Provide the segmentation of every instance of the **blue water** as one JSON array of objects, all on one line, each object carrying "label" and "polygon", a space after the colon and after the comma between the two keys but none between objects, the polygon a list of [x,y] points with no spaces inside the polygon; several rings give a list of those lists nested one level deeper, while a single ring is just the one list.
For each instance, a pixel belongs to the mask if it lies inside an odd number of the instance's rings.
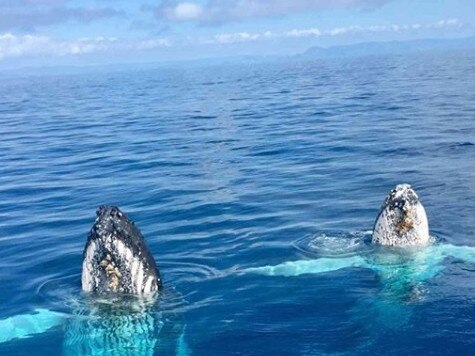
[{"label": "blue water", "polygon": [[[106,203],[119,205],[141,229],[161,271],[166,291],[159,307],[184,325],[186,342],[194,355],[271,355],[362,354],[385,352],[396,354],[465,354],[475,347],[475,265],[449,259],[445,270],[424,284],[417,300],[396,302],[396,312],[387,316],[377,305],[382,287],[375,273],[367,269],[347,269],[316,275],[273,277],[242,273],[243,269],[356,249],[367,239],[384,196],[396,183],[409,182],[417,191],[428,212],[432,236],[451,244],[475,246],[475,57],[474,53],[428,53],[405,57],[396,56],[281,63],[227,65],[86,74],[9,78],[0,82],[0,319],[42,308],[74,313],[71,301],[81,298],[80,283],[82,251],[98,205]],[[0,354],[49,355],[61,353],[67,325],[28,338],[0,344]],[[160,334],[164,341],[178,337],[171,331]]]}]

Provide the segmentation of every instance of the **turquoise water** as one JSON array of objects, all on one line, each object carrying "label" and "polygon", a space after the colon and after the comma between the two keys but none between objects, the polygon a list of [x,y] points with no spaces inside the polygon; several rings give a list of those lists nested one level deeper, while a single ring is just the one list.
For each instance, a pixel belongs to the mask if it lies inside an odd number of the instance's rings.
[{"label": "turquoise water", "polygon": [[[98,205],[118,204],[141,229],[161,271],[165,288],[153,310],[162,325],[154,337],[168,354],[183,336],[193,355],[360,354],[387,352],[394,354],[462,354],[475,347],[475,265],[455,259],[446,259],[443,272],[417,286],[417,297],[386,301],[382,280],[371,269],[351,268],[327,273],[272,277],[242,272],[247,268],[278,264],[287,261],[339,255],[351,256],[372,253],[368,242],[375,217],[386,194],[396,183],[411,183],[427,209],[432,235],[441,242],[475,247],[475,55],[471,53],[428,53],[409,57],[369,57],[339,60],[212,66],[106,73],[8,78],[0,82],[0,306],[0,320],[42,308],[75,315],[88,306],[80,292],[81,254]],[[73,322],[69,321],[26,339],[0,343],[0,354],[31,355],[59,354],[65,347]]]}]

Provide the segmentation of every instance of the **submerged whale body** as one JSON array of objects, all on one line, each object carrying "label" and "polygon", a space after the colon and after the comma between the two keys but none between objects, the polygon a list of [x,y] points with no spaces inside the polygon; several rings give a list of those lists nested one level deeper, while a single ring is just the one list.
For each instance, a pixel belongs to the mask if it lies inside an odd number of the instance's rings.
[{"label": "submerged whale body", "polygon": [[82,272],[82,289],[86,292],[94,292],[100,294],[117,293],[135,295],[150,295],[156,292],[161,286],[161,279],[154,258],[149,252],[141,232],[127,216],[115,206],[102,206],[96,211],[97,218],[91,230],[84,250]]}]

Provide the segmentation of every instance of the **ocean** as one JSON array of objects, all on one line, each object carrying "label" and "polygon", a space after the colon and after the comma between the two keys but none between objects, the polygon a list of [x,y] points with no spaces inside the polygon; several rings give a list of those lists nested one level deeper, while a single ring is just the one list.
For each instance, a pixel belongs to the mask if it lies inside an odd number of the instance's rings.
[{"label": "ocean", "polygon": [[[386,194],[398,183],[409,183],[415,188],[428,213],[431,234],[438,242],[475,247],[475,54],[471,52],[428,52],[403,56],[392,55],[337,59],[293,59],[263,63],[231,63],[94,73],[8,77],[0,82],[0,319],[31,313],[40,308],[69,314],[71,320],[24,338],[0,342],[0,355],[57,355],[67,349],[68,331],[79,307],[87,308],[81,289],[81,267],[84,244],[99,204],[119,205],[141,230],[161,272],[165,287],[155,307],[165,325],[155,338],[158,346],[185,340],[188,352],[194,355],[247,355],[466,354],[475,348],[475,264],[451,258],[446,259],[441,273],[417,286],[418,296],[384,303],[382,281],[372,269],[357,268],[287,277],[245,273],[247,268],[320,257],[366,253],[374,222]],[[134,353],[133,342],[127,352]]]}]

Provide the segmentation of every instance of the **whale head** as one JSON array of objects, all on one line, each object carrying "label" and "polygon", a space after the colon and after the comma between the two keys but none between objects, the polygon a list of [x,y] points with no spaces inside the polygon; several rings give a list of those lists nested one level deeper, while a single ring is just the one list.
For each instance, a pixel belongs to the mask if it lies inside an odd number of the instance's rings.
[{"label": "whale head", "polygon": [[144,239],[140,231],[128,217],[116,207],[110,206],[100,206],[96,212],[97,218],[89,234],[83,254],[82,277],[82,291],[103,294],[125,294],[141,296],[151,296],[161,287],[161,281],[157,266],[145,243]]},{"label": "whale head", "polygon": [[386,197],[379,214],[375,222],[372,240],[373,243],[387,246],[408,246],[423,245],[429,243],[429,232],[427,214],[416,193],[409,184],[398,184]]}]

